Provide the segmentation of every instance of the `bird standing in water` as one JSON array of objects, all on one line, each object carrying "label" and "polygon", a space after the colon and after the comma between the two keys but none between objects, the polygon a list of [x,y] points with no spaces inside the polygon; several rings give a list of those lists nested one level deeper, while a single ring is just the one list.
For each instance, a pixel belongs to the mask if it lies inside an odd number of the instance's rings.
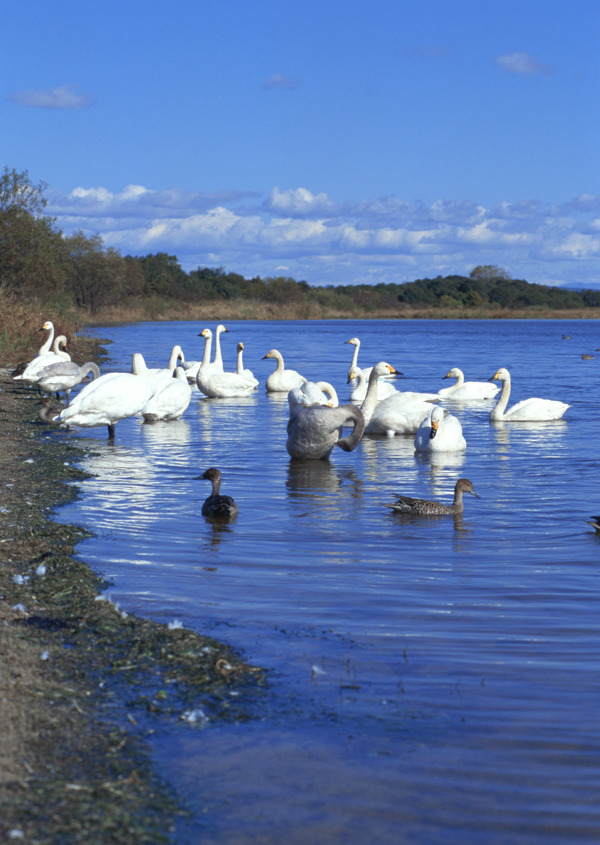
[{"label": "bird standing in water", "polygon": [[202,515],[212,520],[225,521],[229,521],[236,517],[238,513],[238,506],[231,496],[220,494],[220,488],[222,476],[218,468],[212,467],[204,472],[198,479],[204,479],[212,481],[212,493],[204,502],[201,510]]}]

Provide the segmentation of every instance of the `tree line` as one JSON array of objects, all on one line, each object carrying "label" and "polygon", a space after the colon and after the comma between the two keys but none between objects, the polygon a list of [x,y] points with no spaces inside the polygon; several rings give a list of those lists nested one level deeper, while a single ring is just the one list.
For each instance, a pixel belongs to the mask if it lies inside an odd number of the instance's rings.
[{"label": "tree line", "polygon": [[127,307],[128,303],[142,299],[160,303],[196,303],[241,300],[287,307],[287,312],[305,313],[308,305],[312,314],[378,315],[401,316],[403,312],[424,309],[479,311],[505,309],[517,310],[538,308],[564,310],[600,307],[600,291],[588,290],[577,291],[531,283],[511,277],[505,270],[492,264],[474,268],[468,276],[453,275],[399,283],[368,285],[313,285],[287,277],[248,278],[220,267],[200,267],[189,272],[184,271],[175,256],[162,253],[139,256],[121,255],[119,251],[105,245],[99,235],[89,236],[80,231],[65,236],[59,229],[55,219],[46,215],[45,183],[33,184],[26,170],[20,173],[5,167],[0,179],[0,293],[27,301],[33,301],[62,313],[74,310],[91,317],[107,308]]}]

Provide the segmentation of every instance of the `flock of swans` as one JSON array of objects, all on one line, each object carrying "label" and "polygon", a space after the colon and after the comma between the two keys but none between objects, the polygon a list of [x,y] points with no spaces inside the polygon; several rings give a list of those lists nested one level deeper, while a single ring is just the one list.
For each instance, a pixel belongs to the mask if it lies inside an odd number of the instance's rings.
[{"label": "flock of swans", "polygon": [[[544,421],[561,419],[569,404],[535,397],[523,400],[508,408],[511,386],[510,374],[504,367],[497,370],[487,382],[466,381],[463,372],[454,366],[443,378],[456,380],[454,384],[435,392],[400,391],[389,379],[402,374],[384,360],[367,369],[358,368],[359,339],[355,337],[346,342],[354,347],[347,383],[352,385],[348,404],[340,404],[334,387],[326,381],[312,382],[298,372],[287,368],[281,353],[273,348],[263,358],[275,361],[276,367],[264,381],[267,393],[287,393],[289,412],[286,447],[292,459],[314,460],[327,459],[335,447],[348,451],[355,449],[364,434],[413,435],[415,451],[427,453],[465,451],[467,447],[460,420],[441,405],[451,399],[462,404],[492,400],[501,392],[489,414],[490,421]],[[197,335],[205,340],[202,360],[186,361],[181,345],[174,345],[166,368],[148,368],[140,352],[133,353],[131,372],[101,373],[92,361],[79,366],[70,360],[64,335],[54,339],[54,325],[49,321],[40,329],[49,332],[35,359],[13,373],[14,380],[25,380],[47,394],[66,393],[66,405],[52,406],[46,399],[41,419],[66,427],[107,426],[110,439],[115,437],[115,425],[118,421],[138,414],[148,422],[179,419],[190,404],[194,385],[202,395],[213,399],[249,397],[259,388],[259,381],[243,362],[243,343],[238,343],[236,371],[225,371],[219,338],[229,330],[220,323],[214,333],[206,327]],[[425,506],[435,506],[433,513],[461,513],[463,492],[474,493],[470,480],[458,480],[452,506],[401,497],[390,507],[399,512],[423,513]],[[221,516],[234,517],[238,506],[219,494],[221,475],[214,466],[201,477],[212,481],[214,491],[205,504],[207,509],[216,508]],[[72,400],[70,392],[88,378],[92,378]],[[344,437],[343,428],[353,429]]]}]

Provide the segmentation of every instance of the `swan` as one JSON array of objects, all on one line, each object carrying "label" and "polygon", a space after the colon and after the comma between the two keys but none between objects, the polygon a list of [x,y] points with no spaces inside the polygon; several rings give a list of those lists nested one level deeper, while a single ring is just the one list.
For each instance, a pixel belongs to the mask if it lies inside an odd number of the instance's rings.
[{"label": "swan", "polygon": [[23,372],[13,377],[13,380],[24,380],[34,384],[36,383],[41,372],[45,367],[54,363],[58,363],[71,360],[69,354],[62,347],[66,347],[67,339],[65,335],[59,335],[54,340],[52,347],[53,352],[45,352],[44,354],[36,356],[25,368]]},{"label": "swan", "polygon": [[176,367],[172,378],[161,384],[156,391],[141,410],[142,415],[146,421],[151,422],[162,420],[175,420],[182,416],[187,409],[191,399],[192,389],[188,382],[185,372],[182,367]]},{"label": "swan", "polygon": [[468,479],[462,478],[457,481],[455,487],[453,503],[448,505],[435,501],[419,499],[396,494],[396,502],[385,505],[396,512],[422,516],[452,514],[457,515],[463,513],[463,493],[469,493],[478,498],[480,498],[478,494],[474,491],[472,482]]},{"label": "swan", "polygon": [[[358,366],[357,362],[358,358],[358,355],[361,343],[356,336],[345,342],[354,346],[352,361],[348,373],[349,381],[355,378],[357,376],[350,376],[350,372],[354,371]],[[368,380],[372,367],[364,368],[362,370],[366,384]]]},{"label": "swan", "polygon": [[148,371],[162,379],[170,379],[173,377],[175,369],[179,364],[180,361],[184,362],[185,360],[183,351],[180,345],[175,345],[172,349],[167,368],[148,368]]},{"label": "swan", "polygon": [[212,481],[212,493],[204,502],[201,510],[202,515],[210,519],[220,521],[229,521],[236,517],[238,513],[238,506],[231,496],[220,494],[220,487],[222,478],[221,473],[216,467],[211,467],[205,471],[202,475],[197,477],[198,480],[203,479]]},{"label": "swan", "polygon": [[305,381],[302,385],[289,391],[288,396],[288,403],[290,412],[298,405],[311,405],[316,404],[331,407],[339,407],[339,402],[337,393],[330,383],[322,381],[317,383],[313,382]]},{"label": "swan", "polygon": [[268,377],[265,384],[267,392],[287,392],[296,387],[308,380],[295,370],[285,369],[283,357],[277,349],[271,349],[263,358],[263,360],[271,358],[276,360],[277,365],[275,370]]},{"label": "swan", "polygon": [[416,451],[425,452],[461,452],[466,450],[467,444],[462,432],[462,426],[457,417],[448,413],[442,408],[436,405],[431,410],[428,416],[420,425],[414,442]]},{"label": "swan", "polygon": [[[60,423],[82,427],[92,427],[107,425],[110,440],[115,438],[115,423],[122,419],[139,413],[154,393],[157,385],[149,377],[132,373],[108,373],[86,385],[70,404],[54,420]],[[136,355],[143,359],[139,353],[134,353],[134,360]],[[139,368],[139,361],[135,361],[135,365]]]},{"label": "swan", "polygon": [[385,434],[390,437],[399,434],[416,434],[420,424],[428,415],[431,409],[430,400],[425,400],[421,397],[430,395],[410,392],[398,392],[380,402],[377,401],[377,380],[386,373],[397,374],[396,369],[386,362],[379,362],[372,369],[366,396],[361,406],[366,423],[365,433],[372,434]]},{"label": "swan", "polygon": [[[365,423],[362,411],[355,405],[349,404],[336,407],[329,407],[317,404],[307,405],[298,404],[292,410],[288,422],[286,448],[291,457],[295,459],[327,459],[336,445],[345,451],[353,451],[358,444],[364,431]],[[342,428],[349,425],[354,426],[351,434],[342,439]]]},{"label": "swan", "polygon": [[54,337],[54,324],[50,321],[46,321],[43,325],[38,331],[48,331],[48,335],[46,339],[40,348],[39,347],[38,356],[43,355],[50,351]]},{"label": "swan", "polygon": [[220,335],[223,333],[228,333],[228,329],[222,324],[216,326],[214,337],[215,341],[215,346],[214,357],[212,363],[213,368],[215,372],[223,373],[224,369],[221,350],[220,339]]},{"label": "swan", "polygon": [[[354,402],[362,402],[366,395],[368,384],[368,376],[373,368],[362,370],[359,367],[355,366],[351,368],[352,375],[352,379],[356,380],[356,387],[351,391],[350,400]],[[384,378],[380,378],[377,382],[377,400],[380,401],[399,391],[393,385]]]},{"label": "swan", "polygon": [[443,388],[439,390],[439,397],[448,398],[459,401],[480,400],[491,399],[499,392],[500,388],[487,382],[465,382],[463,371],[455,367],[450,370],[443,378],[445,379],[452,378],[456,379],[455,384],[447,388]]},{"label": "swan", "polygon": [[49,365],[42,370],[37,381],[38,387],[44,392],[57,394],[61,391],[66,391],[67,405],[69,404],[71,390],[85,379],[91,372],[92,380],[100,378],[100,370],[94,362],[88,362],[80,366],[71,360]]},{"label": "swan", "polygon": [[490,379],[490,381],[499,380],[502,384],[502,389],[496,405],[492,410],[489,418],[491,422],[498,421],[548,421],[560,419],[570,405],[559,401],[532,397],[519,402],[506,411],[511,389],[511,382],[510,375],[507,369],[501,367]]},{"label": "swan", "polygon": [[253,372],[249,369],[244,367],[243,362],[243,356],[244,344],[240,341],[237,345],[237,358],[236,371],[238,375],[244,375],[250,378],[254,378]]},{"label": "swan", "polygon": [[210,369],[206,370],[202,365],[197,372],[196,381],[199,390],[210,398],[233,398],[249,396],[255,391],[259,383],[257,379],[230,372],[217,373]]}]

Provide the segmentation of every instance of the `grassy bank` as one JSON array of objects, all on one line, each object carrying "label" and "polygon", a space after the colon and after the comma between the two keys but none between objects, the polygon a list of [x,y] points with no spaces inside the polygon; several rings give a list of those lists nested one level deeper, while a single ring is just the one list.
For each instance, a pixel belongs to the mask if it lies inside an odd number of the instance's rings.
[{"label": "grassy bank", "polygon": [[0,623],[3,633],[0,648],[0,723],[3,741],[0,747],[0,838],[35,843],[156,843],[169,841],[177,816],[185,812],[150,766],[146,738],[168,724],[171,729],[194,730],[194,725],[184,720],[186,714],[200,707],[209,720],[248,718],[249,700],[262,693],[263,673],[247,665],[226,646],[190,631],[161,625],[123,613],[112,602],[97,599],[106,584],[73,554],[84,530],[52,521],[53,510],[77,495],[77,483],[83,476],[76,466],[83,455],[70,439],[38,421],[36,393],[12,381],[5,369],[0,374],[0,465],[3,492],[0,512]]}]

